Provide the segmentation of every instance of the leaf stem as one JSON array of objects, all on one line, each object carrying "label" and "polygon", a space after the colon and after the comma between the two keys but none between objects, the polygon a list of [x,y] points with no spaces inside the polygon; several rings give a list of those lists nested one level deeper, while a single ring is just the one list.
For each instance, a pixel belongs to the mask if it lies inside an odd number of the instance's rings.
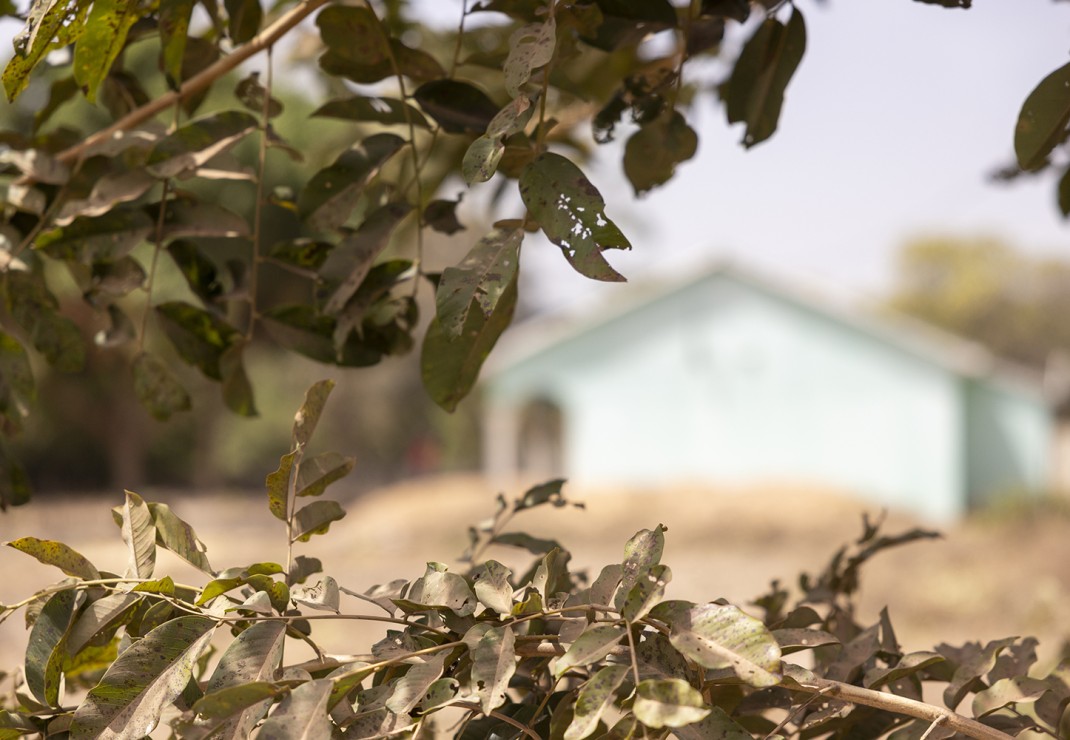
[{"label": "leaf stem", "polygon": [[464,708],[474,712],[482,713],[511,725],[525,735],[536,740],[541,740],[540,736],[530,728],[511,717],[495,710],[488,712],[483,712],[482,708],[475,702],[455,702],[453,706]]},{"label": "leaf stem", "polygon": [[266,170],[266,159],[268,144],[268,133],[270,125],[270,111],[272,99],[273,73],[272,45],[266,48],[266,62],[267,66],[264,97],[261,113],[260,134],[258,153],[258,169],[252,233],[252,255],[247,300],[249,315],[245,335],[246,342],[251,341],[258,315],[257,304],[258,274],[262,260],[261,253],[263,206],[264,208],[264,178]]},{"label": "leaf stem", "polygon": [[144,310],[142,314],[137,341],[138,354],[144,351],[145,338],[147,333],[149,315],[152,311],[152,296],[163,239],[163,232],[168,198],[171,186],[170,180],[165,180],[162,184],[159,209],[156,225],[155,238],[153,246],[153,253],[145,288],[146,296]]}]

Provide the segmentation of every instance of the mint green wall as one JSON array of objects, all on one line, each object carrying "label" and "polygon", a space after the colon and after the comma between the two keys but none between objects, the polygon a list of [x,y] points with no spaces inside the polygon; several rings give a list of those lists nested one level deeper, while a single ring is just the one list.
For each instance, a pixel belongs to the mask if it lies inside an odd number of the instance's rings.
[{"label": "mint green wall", "polygon": [[[902,347],[804,305],[725,274],[718,273],[544,350],[496,374],[486,388],[492,401],[515,403],[538,395],[561,404],[565,421],[565,474],[580,482],[643,484],[696,480],[725,483],[785,482],[840,486],[867,497],[876,504],[912,510],[932,521],[950,520],[962,512],[970,490],[1014,479],[1017,459],[1035,482],[1045,473],[1044,407],[1007,391],[990,392],[978,383],[967,393],[958,374]],[[966,434],[967,417],[994,416],[1013,441],[1004,461],[990,451],[1000,443],[994,434]],[[987,462],[972,462],[979,452]]]}]

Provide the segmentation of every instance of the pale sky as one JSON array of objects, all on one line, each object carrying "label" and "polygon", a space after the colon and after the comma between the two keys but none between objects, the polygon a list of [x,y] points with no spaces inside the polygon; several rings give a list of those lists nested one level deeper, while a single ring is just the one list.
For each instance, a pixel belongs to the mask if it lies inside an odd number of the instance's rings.
[{"label": "pale sky", "polygon": [[[699,154],[679,168],[673,181],[636,202],[623,178],[617,150],[589,173],[608,201],[607,214],[625,230],[635,246],[632,253],[609,253],[610,262],[633,281],[664,271],[677,271],[727,255],[793,279],[864,298],[877,296],[887,286],[895,252],[904,241],[917,234],[998,235],[1026,250],[1070,256],[1070,229],[1056,210],[1053,178],[1047,177],[1005,185],[988,182],[987,173],[1013,159],[1013,130],[1022,101],[1044,76],[1070,60],[1070,3],[1047,0],[978,0],[966,11],[902,0],[798,0],[807,22],[808,44],[802,63],[788,88],[778,131],[771,139],[747,151],[739,145],[743,130],[726,126],[723,109],[707,99],[688,115],[700,135]],[[526,261],[550,303],[568,303],[590,281],[569,275],[567,265],[549,249],[527,249]]]}]

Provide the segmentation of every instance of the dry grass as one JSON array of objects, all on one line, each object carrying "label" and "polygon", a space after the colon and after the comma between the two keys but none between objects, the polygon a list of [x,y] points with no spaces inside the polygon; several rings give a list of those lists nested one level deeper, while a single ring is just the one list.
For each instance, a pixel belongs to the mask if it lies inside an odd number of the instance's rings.
[{"label": "dry grass", "polygon": [[[718,491],[697,486],[658,491],[568,491],[569,497],[587,502],[586,510],[544,508],[526,514],[514,524],[537,536],[556,538],[572,551],[574,566],[592,569],[620,560],[623,544],[637,529],[663,523],[668,527],[665,558],[675,574],[668,596],[702,601],[722,596],[742,605],[764,591],[773,577],[791,585],[798,570],[819,570],[835,549],[860,533],[862,504],[834,493],[783,486]],[[1043,655],[1051,657],[1070,630],[1070,519],[1059,516],[1029,518],[1017,515],[1010,521],[976,520],[954,527],[940,540],[917,543],[881,555],[864,569],[861,612],[869,620],[887,603],[904,647],[915,651],[938,643],[1029,634],[1042,638]],[[478,477],[452,476],[414,481],[384,489],[349,504],[347,517],[300,552],[322,558],[329,574],[355,591],[399,577],[411,579],[421,575],[428,559],[453,563],[466,545],[466,527],[492,513],[494,492]],[[281,524],[269,515],[260,495],[222,493],[210,496],[146,492],[147,499],[166,501],[198,531],[216,568],[285,558]],[[0,540],[29,535],[68,542],[103,569],[121,570],[124,560],[121,541],[108,511],[108,500],[80,499],[40,501],[0,517]],[[10,603],[57,579],[60,573],[6,547],[0,551],[0,602]],[[382,630],[374,625],[349,622],[316,626],[325,647],[331,652],[363,652]],[[18,663],[26,636],[18,617],[0,626],[0,667]],[[204,578],[167,556],[160,563],[188,584],[202,584]],[[892,531],[916,525],[907,518],[892,515],[887,527]],[[366,611],[361,602],[348,601],[345,610]],[[510,563],[507,552],[489,553]]]}]

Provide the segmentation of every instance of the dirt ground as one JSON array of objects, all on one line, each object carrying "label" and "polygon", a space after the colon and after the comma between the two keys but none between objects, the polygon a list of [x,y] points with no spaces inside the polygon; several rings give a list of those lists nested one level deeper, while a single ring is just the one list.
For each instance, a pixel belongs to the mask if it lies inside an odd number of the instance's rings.
[{"label": "dirt ground", "polygon": [[[573,565],[597,572],[601,566],[621,559],[624,542],[638,529],[663,523],[668,527],[664,560],[674,572],[667,596],[701,601],[724,597],[742,606],[764,591],[773,577],[792,585],[799,570],[820,570],[837,547],[860,534],[863,504],[828,492],[781,486],[732,490],[680,486],[671,490],[599,491],[566,489],[569,498],[586,502],[585,510],[547,508],[525,513],[509,528],[560,540],[573,553]],[[1041,659],[1051,660],[1070,633],[1070,516],[1027,516],[1020,513],[996,521],[992,516],[975,518],[947,530],[941,540],[918,542],[879,556],[864,568],[861,613],[869,620],[888,604],[901,643],[909,650],[927,649],[942,641],[954,643],[1032,634],[1041,639]],[[330,533],[295,551],[323,559],[327,573],[345,587],[360,591],[395,578],[414,579],[422,574],[426,560],[454,563],[465,547],[467,526],[492,514],[494,491],[478,476],[441,476],[385,488],[348,504],[347,517],[333,526]],[[198,531],[215,569],[285,558],[285,538],[281,523],[271,517],[260,493],[219,493],[211,496],[142,490],[146,499],[166,502]],[[0,517],[0,541],[26,535],[65,541],[87,556],[99,568],[121,572],[125,561],[121,540],[107,507],[122,502],[115,497],[40,500]],[[61,573],[9,548],[0,548],[0,602],[11,604],[59,578]],[[363,652],[383,631],[374,624],[319,622],[315,628],[325,649],[337,653]],[[20,663],[26,636],[20,614],[0,626],[0,670]],[[205,578],[166,554],[158,560],[157,575],[174,574],[176,581],[202,586]],[[889,533],[917,525],[908,518],[893,514],[887,519]],[[343,611],[366,612],[366,604],[344,596]],[[509,564],[523,562],[506,550],[486,554]],[[506,492],[511,498],[524,490],[519,486]]]}]

